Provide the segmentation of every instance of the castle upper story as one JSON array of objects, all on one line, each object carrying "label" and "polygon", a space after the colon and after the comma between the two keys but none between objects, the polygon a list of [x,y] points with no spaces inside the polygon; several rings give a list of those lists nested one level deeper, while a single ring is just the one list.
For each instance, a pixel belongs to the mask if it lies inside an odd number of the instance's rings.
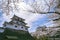
[{"label": "castle upper story", "polygon": [[[28,31],[28,28],[30,27],[26,26],[28,24],[24,22],[26,20],[24,19],[23,19],[15,15],[11,18],[11,21],[9,22],[5,22],[4,21],[3,28],[7,28],[11,29],[18,30]],[[0,27],[0,29],[1,29],[1,28]]]}]

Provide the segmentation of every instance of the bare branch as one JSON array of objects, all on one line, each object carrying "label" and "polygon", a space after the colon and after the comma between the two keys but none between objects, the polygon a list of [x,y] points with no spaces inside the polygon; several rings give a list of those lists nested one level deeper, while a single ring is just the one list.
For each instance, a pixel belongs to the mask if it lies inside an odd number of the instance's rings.
[{"label": "bare branch", "polygon": [[[47,10],[49,11],[44,12],[46,11],[44,11],[46,7],[44,8],[43,9],[44,5],[42,7],[41,5],[43,4],[38,4],[38,2],[36,1],[30,5],[33,9],[34,10],[22,10],[25,11],[33,13],[46,14],[51,13],[55,13],[60,14],[60,12],[57,11],[53,12],[55,11],[51,12],[50,13],[50,9],[54,2],[54,0],[52,2],[51,1],[49,5],[46,0],[44,0],[44,1],[48,7]],[[16,3],[18,3],[22,0],[4,0],[6,1],[2,0],[2,3],[0,9],[2,7],[4,14],[5,12],[8,16],[11,10],[12,13],[14,9],[16,11],[18,12],[19,11],[18,6]],[[13,6],[11,6],[12,3]]]},{"label": "bare branch", "polygon": [[[54,11],[52,12],[51,10],[50,12],[52,4],[53,6],[57,4],[54,4],[55,0],[51,0],[53,1],[49,2],[49,5],[46,0],[44,0],[44,1],[49,8],[48,7],[48,11],[44,12],[44,11],[45,10],[41,11],[43,9],[40,9],[40,4],[39,6],[37,1],[36,1],[30,5],[34,10],[33,11],[31,10],[27,10],[28,12],[35,13],[43,14],[54,13],[60,14],[60,12]],[[41,5],[42,5],[42,4],[41,3]],[[43,8],[43,7],[42,6],[42,8]]]}]

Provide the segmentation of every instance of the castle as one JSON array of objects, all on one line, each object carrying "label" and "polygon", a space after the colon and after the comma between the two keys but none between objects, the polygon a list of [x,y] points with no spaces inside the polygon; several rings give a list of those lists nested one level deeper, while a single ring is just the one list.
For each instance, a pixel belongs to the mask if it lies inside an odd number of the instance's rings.
[{"label": "castle", "polygon": [[[4,22],[3,27],[0,27],[0,40],[27,40],[28,39],[29,40],[29,37],[31,37],[31,36],[28,37],[27,35],[30,35],[28,31],[28,28],[30,27],[26,26],[27,23],[24,22],[26,20],[22,19],[23,18],[18,17],[15,15],[12,17],[10,22]],[[22,37],[23,37],[23,38]],[[26,38],[25,38],[26,37]],[[30,39],[31,39],[31,38]]]},{"label": "castle", "polygon": [[5,28],[17,30],[18,31],[19,30],[28,31],[28,29],[29,27],[25,25],[28,24],[24,22],[25,20],[21,18],[16,16],[15,14],[11,19],[11,21],[9,22],[4,22],[3,27],[0,27],[0,31],[1,29],[0,33],[1,32],[3,32]]}]

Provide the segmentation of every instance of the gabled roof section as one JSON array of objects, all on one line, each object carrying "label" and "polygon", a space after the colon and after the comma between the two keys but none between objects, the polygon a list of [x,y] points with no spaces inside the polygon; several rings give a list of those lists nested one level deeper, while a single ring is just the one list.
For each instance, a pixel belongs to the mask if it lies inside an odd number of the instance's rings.
[{"label": "gabled roof section", "polygon": [[24,25],[24,26],[28,24],[24,22],[26,20],[24,19],[19,17],[15,15],[10,19],[13,19],[9,22],[3,22],[5,23],[3,24],[5,28],[6,24],[11,24],[11,25],[15,24],[20,25]]},{"label": "gabled roof section", "polygon": [[25,21],[26,20],[22,18],[15,15],[11,18],[13,22],[13,20],[21,21]]},{"label": "gabled roof section", "polygon": [[24,26],[28,28],[30,27],[28,26]]},{"label": "gabled roof section", "polygon": [[3,25],[5,28],[6,24],[7,24],[9,23],[5,21]]},{"label": "gabled roof section", "polygon": [[52,20],[55,21],[60,20],[60,18],[56,19]]},{"label": "gabled roof section", "polygon": [[4,29],[4,27],[0,27],[0,29]]}]

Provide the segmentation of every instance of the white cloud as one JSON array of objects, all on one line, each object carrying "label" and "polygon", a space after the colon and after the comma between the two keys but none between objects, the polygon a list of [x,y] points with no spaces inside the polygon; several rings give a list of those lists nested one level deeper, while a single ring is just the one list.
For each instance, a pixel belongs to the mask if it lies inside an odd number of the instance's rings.
[{"label": "white cloud", "polygon": [[2,25],[4,20],[4,19],[1,15],[0,18],[0,27],[4,26]]},{"label": "white cloud", "polygon": [[33,10],[31,11],[35,10],[29,6],[30,5],[23,3],[25,2],[22,2],[18,4],[19,3],[17,3],[19,11],[20,12],[14,11],[14,14],[25,19],[26,21],[24,22],[27,22],[30,27],[31,25],[32,22],[37,20],[38,19],[43,17],[43,15],[39,14],[34,14],[27,11],[28,10]]},{"label": "white cloud", "polygon": [[39,14],[35,14],[24,11],[20,11],[20,13],[16,13],[14,14],[20,17],[25,19],[26,21],[24,22],[28,23],[29,26],[34,25],[30,23],[33,23],[31,22],[38,20],[38,19],[43,17],[43,15]]},{"label": "white cloud", "polygon": [[[34,14],[27,11],[27,10],[33,10],[30,6],[22,2],[21,3],[16,5],[18,5],[19,12],[18,12],[14,10],[14,12],[10,12],[10,15],[6,16],[5,14],[3,15],[5,20],[11,21],[10,20],[12,19],[10,19],[14,14],[20,17],[25,19],[26,21],[24,22],[28,23],[29,26],[33,25],[32,22],[38,20],[38,19],[43,17],[45,15],[38,14]],[[26,11],[24,11],[25,9]]]},{"label": "white cloud", "polygon": [[[35,10],[29,6],[29,5],[22,2],[21,3],[17,4],[19,3],[16,4],[18,9],[19,9],[18,13],[16,10],[12,10],[14,11],[9,13],[11,14],[7,16],[4,14],[3,14],[5,21],[7,20],[8,21],[12,20],[10,19],[14,14],[20,17],[25,19],[26,21],[25,22],[29,24],[27,25],[31,27],[33,25],[32,22],[34,22],[39,19],[44,17],[44,15],[38,14],[37,13],[35,14],[29,12],[26,10]],[[12,5],[12,7],[13,7],[13,6]]]}]

